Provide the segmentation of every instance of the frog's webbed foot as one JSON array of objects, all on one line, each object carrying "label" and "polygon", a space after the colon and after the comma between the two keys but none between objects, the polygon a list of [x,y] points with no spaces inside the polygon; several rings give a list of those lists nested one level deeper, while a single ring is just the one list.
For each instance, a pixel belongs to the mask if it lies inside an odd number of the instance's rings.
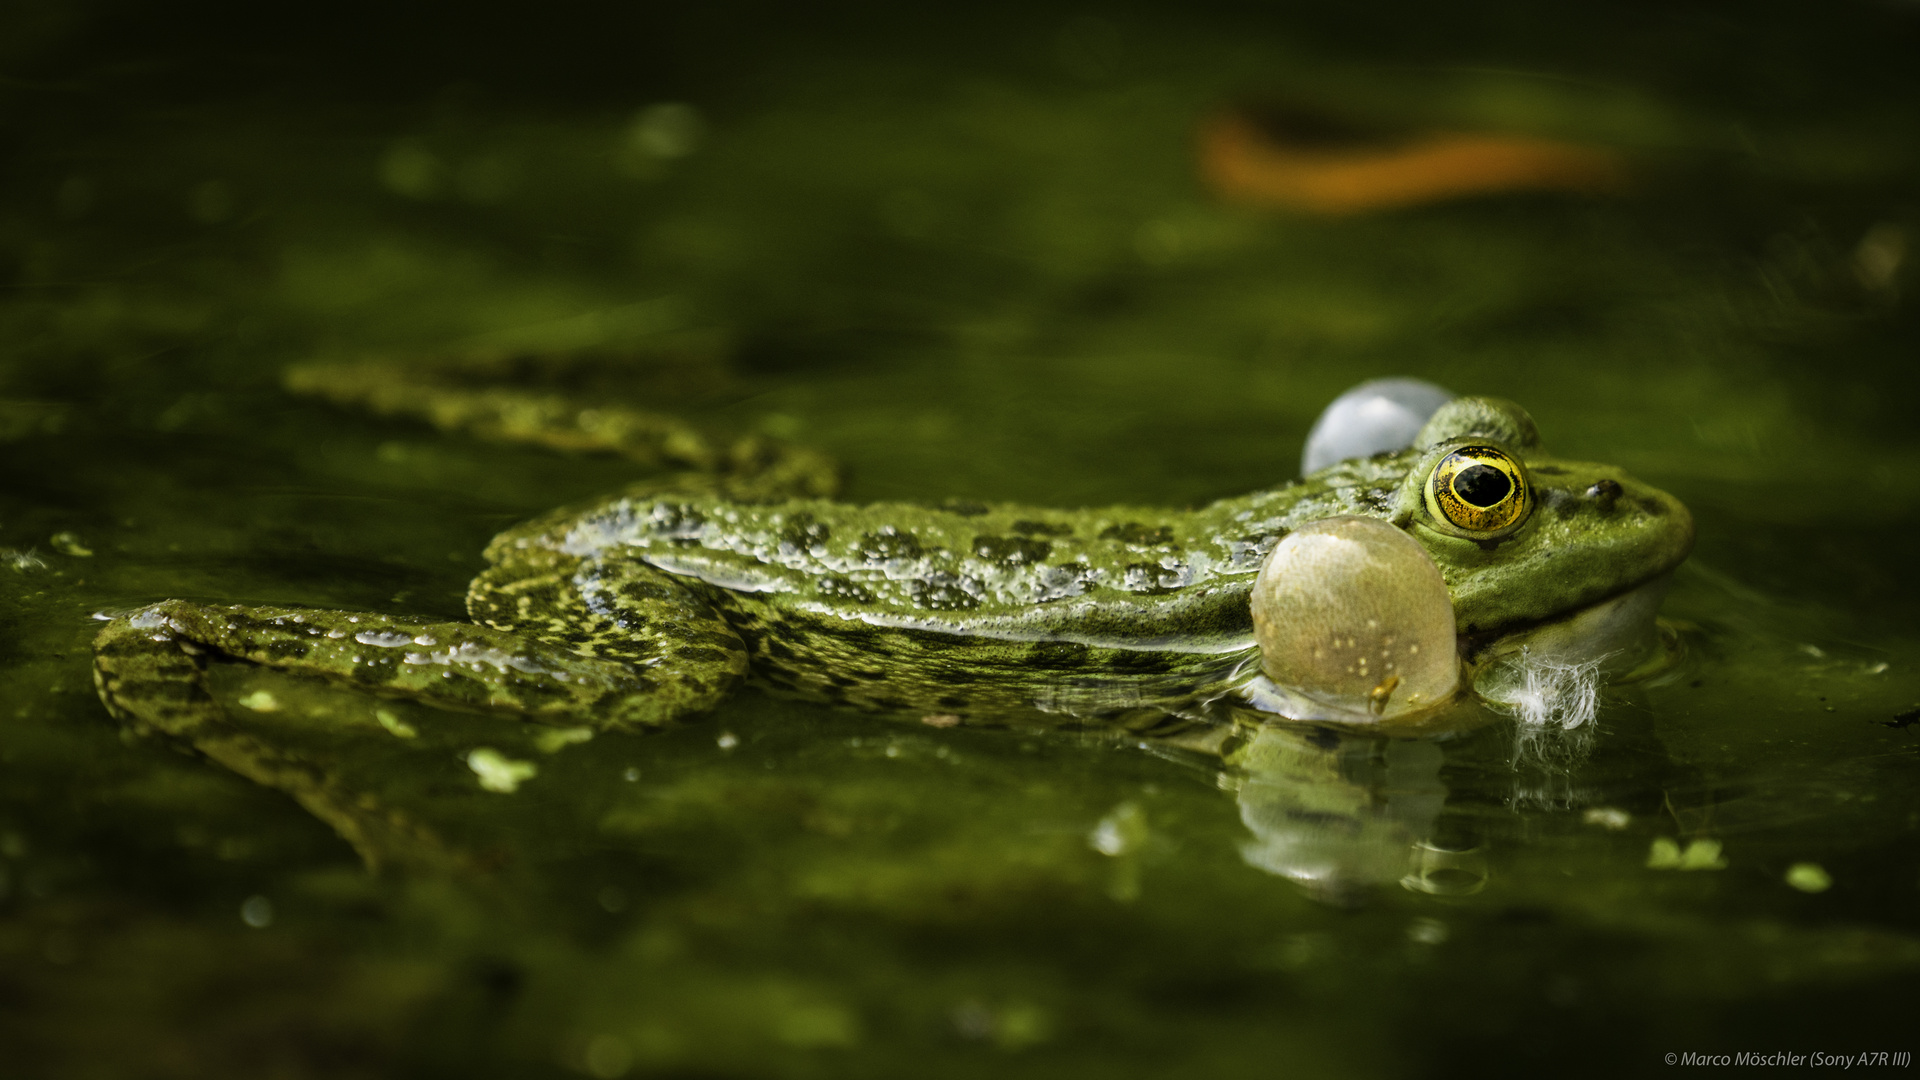
[{"label": "frog's webbed foot", "polygon": [[760,436],[746,436],[735,441],[729,448],[727,466],[719,476],[718,493],[737,501],[751,502],[796,498],[828,498],[838,494],[842,479],[840,463],[820,451]]},{"label": "frog's webbed foot", "polygon": [[381,414],[421,419],[444,431],[490,440],[528,444],[566,452],[619,454],[647,467],[690,470],[670,482],[676,489],[706,491],[742,500],[831,496],[839,490],[838,464],[822,453],[755,434],[727,441],[675,416],[612,401],[587,401],[561,393],[506,386],[468,386],[429,370],[377,363],[344,364],[316,363],[290,367],[284,379],[289,390]]}]

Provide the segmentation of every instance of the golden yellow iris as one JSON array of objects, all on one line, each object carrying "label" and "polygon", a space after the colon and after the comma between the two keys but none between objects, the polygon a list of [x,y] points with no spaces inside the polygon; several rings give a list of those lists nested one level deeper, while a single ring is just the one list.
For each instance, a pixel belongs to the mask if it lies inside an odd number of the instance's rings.
[{"label": "golden yellow iris", "polygon": [[1426,486],[1426,503],[1430,514],[1467,533],[1494,534],[1511,529],[1523,521],[1532,507],[1532,491],[1523,467],[1505,452],[1491,446],[1465,446],[1451,452],[1436,465]]}]

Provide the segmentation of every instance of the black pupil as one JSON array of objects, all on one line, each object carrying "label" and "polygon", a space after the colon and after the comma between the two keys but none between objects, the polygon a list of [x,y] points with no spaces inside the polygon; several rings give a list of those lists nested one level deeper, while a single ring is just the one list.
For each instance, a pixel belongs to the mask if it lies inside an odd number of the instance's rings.
[{"label": "black pupil", "polygon": [[1477,507],[1485,508],[1494,506],[1506,498],[1512,489],[1512,482],[1505,473],[1488,465],[1476,463],[1457,474],[1453,482],[1454,491],[1463,500]]}]

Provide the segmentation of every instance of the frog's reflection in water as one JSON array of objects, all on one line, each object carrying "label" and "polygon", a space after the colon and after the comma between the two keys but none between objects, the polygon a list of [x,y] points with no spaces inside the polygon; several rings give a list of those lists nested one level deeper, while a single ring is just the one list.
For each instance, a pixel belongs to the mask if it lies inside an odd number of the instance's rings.
[{"label": "frog's reflection in water", "polygon": [[[640,838],[655,851],[755,830],[780,845],[822,842],[837,852],[871,829],[880,838],[894,830],[871,807],[953,828],[952,841],[987,861],[1000,856],[1004,842],[988,823],[1017,797],[1021,815],[1070,822],[1086,809],[1067,786],[1056,803],[1031,804],[1028,784],[1049,779],[1082,736],[1062,737],[1051,754],[1037,733],[1015,759],[1027,779],[1008,780],[993,749],[1015,741],[1007,731],[929,734],[876,719],[842,754],[787,717],[744,710],[729,720],[748,737],[691,726],[679,736],[586,738],[585,730],[541,727],[498,715],[442,712],[251,665],[212,663],[207,676],[223,722],[194,729],[190,745],[243,777],[287,793],[353,845],[367,865],[491,879],[521,871],[539,875],[618,836]],[[1439,895],[1475,894],[1490,883],[1482,837],[1512,837],[1519,854],[1529,832],[1515,823],[1600,806],[1621,820],[1670,813],[1701,819],[1709,794],[1698,777],[1673,765],[1658,738],[1645,697],[1630,687],[1611,692],[1603,720],[1554,736],[1476,706],[1442,729],[1391,736],[1234,715],[1212,730],[1220,739],[1169,746],[1171,758],[1192,765],[1196,753],[1211,778],[1224,763],[1245,832],[1238,837],[1239,857],[1329,903],[1347,905],[1399,888]],[[1102,822],[1091,844],[1102,855],[1120,855],[1147,841],[1150,829],[1138,807]],[[716,807],[761,805],[768,800],[818,807],[794,836],[758,812],[721,814]],[[955,768],[968,769],[982,801],[959,815],[931,797]],[[894,864],[898,853],[886,844],[867,850],[876,864]],[[1115,888],[1132,899],[1138,879]]]},{"label": "frog's reflection in water", "polygon": [[1344,905],[1359,902],[1376,887],[1398,884],[1427,893],[1462,894],[1480,891],[1486,880],[1485,859],[1476,846],[1435,840],[1435,827],[1449,793],[1440,776],[1446,753],[1432,738],[1390,738],[1345,734],[1326,727],[1301,728],[1262,724],[1230,758],[1239,775],[1238,801],[1241,819],[1254,836],[1241,847],[1248,864],[1296,882],[1317,899]]}]

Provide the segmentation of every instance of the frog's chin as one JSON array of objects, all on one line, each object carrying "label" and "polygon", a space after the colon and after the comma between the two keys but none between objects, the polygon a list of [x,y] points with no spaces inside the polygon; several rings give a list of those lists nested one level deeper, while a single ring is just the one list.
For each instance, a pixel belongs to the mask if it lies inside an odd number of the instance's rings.
[{"label": "frog's chin", "polygon": [[1463,649],[1473,692],[1481,699],[1531,725],[1574,729],[1591,721],[1597,708],[1599,687],[1606,682],[1645,678],[1668,666],[1677,654],[1670,634],[1664,633],[1656,617],[1673,580],[1671,570],[1616,596],[1561,617]]}]

